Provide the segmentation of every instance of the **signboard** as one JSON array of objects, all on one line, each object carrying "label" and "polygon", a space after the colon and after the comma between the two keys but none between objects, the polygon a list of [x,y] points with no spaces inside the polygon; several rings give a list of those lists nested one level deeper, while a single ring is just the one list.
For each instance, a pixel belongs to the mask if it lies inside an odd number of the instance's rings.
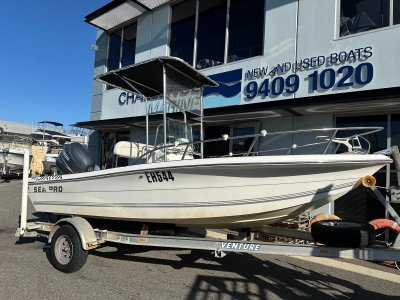
[{"label": "signboard", "polygon": [[[246,62],[239,62],[222,66],[222,72],[208,74],[214,70],[204,70],[207,75],[218,83],[218,87],[205,87],[203,93],[203,105],[204,109],[219,107],[252,104],[250,103],[284,100],[328,94],[355,91],[378,88],[386,81],[380,77],[377,81],[376,75],[377,61],[374,47],[368,45],[361,47],[318,55],[302,57],[294,61],[286,61],[275,64],[269,64],[269,60],[266,56],[250,59]],[[104,119],[145,115],[145,103],[141,97],[119,90],[115,90],[104,93],[103,98],[102,117]],[[175,101],[180,102],[184,101],[190,106],[185,109],[190,110],[199,106],[198,101],[190,101],[191,93],[172,95]],[[149,113],[161,113],[163,102],[161,98],[148,100]],[[176,111],[175,107],[171,106],[168,111]],[[382,77],[382,67],[379,70]],[[194,98],[199,96],[195,93]]]},{"label": "signboard", "polygon": [[308,94],[313,94],[314,92],[335,91],[352,88],[361,88],[371,83],[374,75],[374,66],[369,61],[373,54],[372,47],[368,46],[347,51],[333,52],[326,56],[322,55],[302,58],[293,62],[285,62],[271,66],[267,65],[259,68],[248,69],[244,71],[244,75],[243,104],[251,102],[257,97],[270,101],[280,96],[291,96],[298,92],[302,84],[307,86]]}]

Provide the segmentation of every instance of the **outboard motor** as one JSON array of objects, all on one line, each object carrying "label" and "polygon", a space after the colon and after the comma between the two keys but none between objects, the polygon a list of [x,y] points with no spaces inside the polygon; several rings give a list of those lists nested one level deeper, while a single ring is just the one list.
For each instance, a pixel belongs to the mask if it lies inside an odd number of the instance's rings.
[{"label": "outboard motor", "polygon": [[86,172],[95,170],[96,166],[90,154],[86,148],[82,144],[76,143],[72,143],[68,144],[65,144],[62,152],[58,156],[56,160],[56,165],[57,169],[60,174],[70,174]]}]

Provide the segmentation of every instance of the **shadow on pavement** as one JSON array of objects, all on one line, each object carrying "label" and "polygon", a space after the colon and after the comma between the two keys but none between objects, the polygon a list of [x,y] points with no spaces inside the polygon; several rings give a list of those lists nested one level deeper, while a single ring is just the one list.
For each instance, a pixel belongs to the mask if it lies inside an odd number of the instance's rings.
[{"label": "shadow on pavement", "polygon": [[[205,251],[193,250],[188,254],[178,254],[180,261],[158,258],[150,258],[124,254],[118,251],[91,251],[92,255],[105,258],[160,265],[168,265],[175,269],[189,268],[201,270],[233,273],[240,276],[240,278],[225,276],[198,274],[186,299],[220,299],[224,298],[245,299],[266,299],[277,296],[286,299],[294,299],[294,297],[308,297],[316,299],[336,299],[340,298],[363,299],[391,299],[388,296],[366,290],[361,286],[328,274],[307,269],[288,263],[279,264],[279,260],[263,260],[249,254],[231,253],[221,259],[215,259],[213,253]],[[131,247],[135,253],[149,251],[155,249],[150,247]],[[314,264],[315,268],[319,266]]]}]

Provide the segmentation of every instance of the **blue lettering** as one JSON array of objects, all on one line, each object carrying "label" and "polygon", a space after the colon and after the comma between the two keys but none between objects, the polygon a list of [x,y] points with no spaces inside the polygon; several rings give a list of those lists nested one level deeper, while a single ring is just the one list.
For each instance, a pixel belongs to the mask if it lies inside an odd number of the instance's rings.
[{"label": "blue lettering", "polygon": [[364,50],[364,57],[367,58],[368,58],[372,56],[372,47],[368,46],[370,47],[365,47]]},{"label": "blue lettering", "polygon": [[250,80],[263,78],[263,77],[267,76],[268,72],[268,67],[264,67],[260,68],[256,68],[251,70],[248,70],[245,74],[245,80]]},{"label": "blue lettering", "polygon": [[347,59],[347,53],[345,51],[341,51],[343,52],[340,52],[338,57],[340,62],[345,62]]},{"label": "blue lettering", "polygon": [[136,95],[132,94],[133,93],[128,93],[127,96],[127,105],[129,101],[130,102],[133,104],[136,103]]},{"label": "blue lettering", "polygon": [[354,51],[352,49],[350,52],[349,50],[348,56],[348,60],[352,59],[350,60],[356,60],[356,55]]},{"label": "blue lettering", "polygon": [[305,70],[306,69],[310,67],[310,60],[309,58],[305,58],[302,62],[302,66]]},{"label": "blue lettering", "polygon": [[330,60],[329,60],[331,64],[333,64],[337,63],[338,57],[337,59],[338,55],[337,53],[331,53],[330,58]]},{"label": "blue lettering", "polygon": [[325,56],[318,56],[318,65],[319,67],[325,64],[326,59]]},{"label": "blue lettering", "polygon": [[120,106],[128,104],[127,94],[126,92],[122,92],[119,97],[118,99],[119,105],[122,105]]}]

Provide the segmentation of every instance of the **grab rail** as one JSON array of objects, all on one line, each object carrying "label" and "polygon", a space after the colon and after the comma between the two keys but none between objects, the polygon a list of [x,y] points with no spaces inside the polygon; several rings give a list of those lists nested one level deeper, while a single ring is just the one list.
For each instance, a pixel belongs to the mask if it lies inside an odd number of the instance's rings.
[{"label": "grab rail", "polygon": [[[337,139],[346,140],[350,142],[357,138],[360,138],[367,142],[368,148],[364,150],[368,153],[370,149],[370,143],[364,136],[375,133],[383,130],[383,127],[345,127],[343,128],[326,128],[310,129],[275,132],[268,132],[265,130],[261,130],[260,133],[229,137],[228,135],[224,135],[220,138],[216,138],[204,140],[163,145],[162,144],[157,146],[138,157],[132,164],[135,164],[145,157],[150,157],[158,151],[164,152],[164,149],[172,148],[176,148],[180,146],[186,146],[182,153],[182,158],[183,160],[191,149],[193,154],[196,154],[191,146],[206,143],[239,139],[254,138],[247,151],[236,154],[229,153],[227,156],[239,155],[248,156],[252,154],[258,155],[258,153],[277,151],[288,150],[287,154],[291,154],[293,150],[302,148],[326,144],[326,146],[322,152],[322,154],[326,154],[333,143],[339,143]],[[278,148],[252,152],[252,150],[257,142],[261,138],[266,138],[276,136],[282,136],[306,133],[313,133],[313,132],[317,133],[322,132],[332,132],[331,137],[327,136],[324,141],[314,143],[310,143],[302,145],[292,144],[288,147]],[[337,137],[338,133],[344,132],[351,131],[350,136],[341,137]],[[338,150],[339,144],[334,151],[335,152]],[[361,131],[358,133],[353,133],[353,131]],[[175,152],[176,153],[180,152],[178,148]],[[321,136],[315,136],[316,139]]]}]

